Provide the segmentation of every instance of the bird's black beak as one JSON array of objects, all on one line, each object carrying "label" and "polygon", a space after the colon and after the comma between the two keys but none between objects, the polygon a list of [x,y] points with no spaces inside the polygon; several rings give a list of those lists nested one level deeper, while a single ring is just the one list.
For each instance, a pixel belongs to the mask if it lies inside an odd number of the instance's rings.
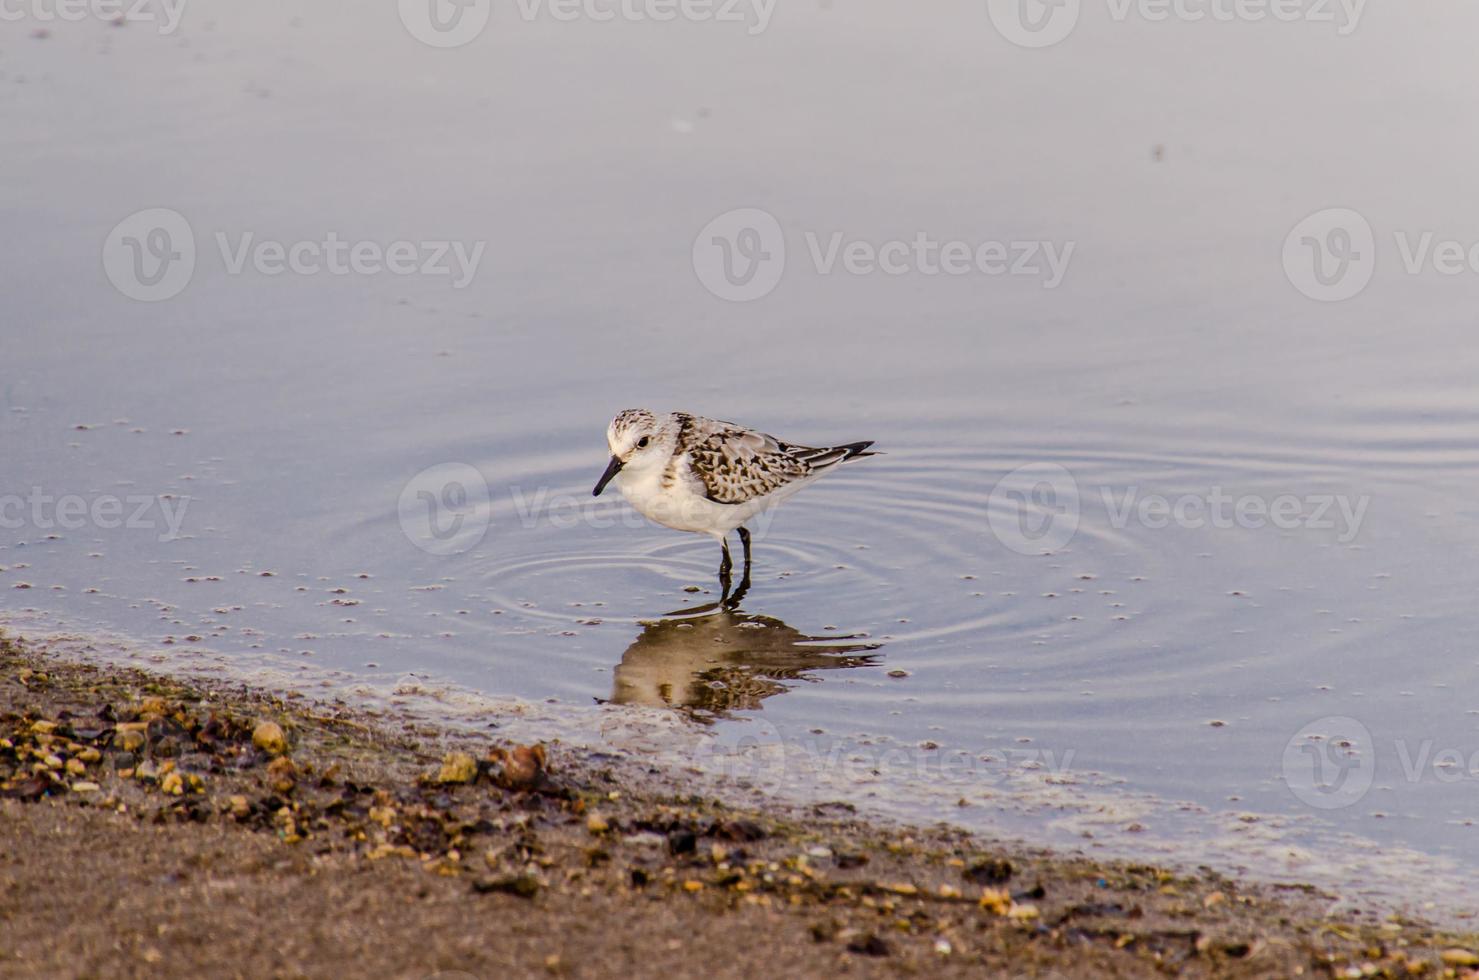
[{"label": "bird's black beak", "polygon": [[599,496],[607,485],[617,474],[621,470],[623,463],[621,459],[613,456],[593,490],[593,496]]}]

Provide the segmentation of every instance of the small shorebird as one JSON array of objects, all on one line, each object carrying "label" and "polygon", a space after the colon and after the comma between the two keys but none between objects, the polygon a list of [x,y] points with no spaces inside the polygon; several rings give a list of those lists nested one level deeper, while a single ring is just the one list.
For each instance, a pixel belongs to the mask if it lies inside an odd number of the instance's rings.
[{"label": "small shorebird", "polygon": [[676,530],[707,533],[719,540],[722,550],[720,580],[724,597],[729,598],[733,562],[727,544],[728,533],[737,529],[743,546],[744,568],[740,587],[730,601],[737,603],[749,585],[752,543],[745,523],[843,462],[867,455],[871,441],[820,448],[791,444],[736,424],[682,413],[655,414],[642,408],[621,411],[608,426],[607,439],[612,458],[593,491],[597,497],[612,480],[632,506],[650,520]]}]

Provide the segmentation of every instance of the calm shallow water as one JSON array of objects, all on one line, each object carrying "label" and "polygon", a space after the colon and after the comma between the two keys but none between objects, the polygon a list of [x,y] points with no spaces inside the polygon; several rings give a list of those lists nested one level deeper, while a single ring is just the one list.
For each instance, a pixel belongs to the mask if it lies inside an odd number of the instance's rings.
[{"label": "calm shallow water", "polygon": [[[464,48],[439,51],[411,40],[391,9],[201,3],[173,36],[88,22],[0,33],[5,295],[0,311],[0,494],[24,501],[0,532],[0,606],[9,616],[104,630],[168,652],[198,647],[376,682],[416,675],[478,691],[607,712],[686,702],[727,738],[858,753],[882,774],[865,791],[916,816],[992,826],[1024,771],[1137,805],[1091,832],[1120,846],[1194,836],[1184,814],[1277,822],[1290,849],[1411,848],[1471,873],[1479,864],[1473,808],[1479,741],[1475,476],[1479,476],[1478,274],[1406,273],[1394,233],[1479,243],[1473,129],[1472,12],[1375,10],[1346,38],[1326,24],[1117,24],[1091,12],[1063,45],[1037,52],[1007,45],[977,4],[948,4],[926,17],[878,4],[783,10],[759,37],[732,25],[525,22],[499,7],[492,29]],[[653,622],[714,600],[714,544],[644,524],[610,496],[591,500],[609,416],[637,404],[738,419],[802,443],[874,438],[885,455],[851,465],[758,524],[754,586],[737,616]],[[477,274],[464,289],[441,277],[230,274],[216,237],[487,242]],[[1061,285],[1028,276],[819,273],[809,253],[839,231],[849,240],[1074,243]],[[111,287],[99,256],[110,227],[148,206],[186,215],[200,250],[189,288],[166,302],[137,303]],[[1286,235],[1308,213],[1355,207],[1376,230],[1374,280],[1354,299],[1321,304],[1297,292],[1280,261]],[[786,273],[770,296],[738,304],[708,293],[694,269],[693,240],[716,215],[745,206],[771,212],[785,233]],[[445,497],[437,520],[464,518],[466,550],[428,552],[416,503],[449,463],[476,469],[488,497]],[[45,496],[145,498],[152,527],[63,526]],[[1214,526],[1205,509],[1217,494],[1263,509],[1293,498],[1288,527]],[[1356,764],[1334,793],[1292,790],[1318,761]],[[1180,526],[1134,509],[1151,497],[1192,501]],[[1014,831],[1077,836],[1084,828],[1018,819]],[[186,508],[170,541],[160,496]],[[1356,734],[1350,754],[1316,738]]]}]

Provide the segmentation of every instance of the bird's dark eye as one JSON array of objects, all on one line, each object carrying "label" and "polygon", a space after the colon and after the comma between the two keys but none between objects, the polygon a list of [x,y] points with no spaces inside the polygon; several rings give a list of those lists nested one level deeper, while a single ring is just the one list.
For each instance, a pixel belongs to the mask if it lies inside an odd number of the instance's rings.
[{"label": "bird's dark eye", "polygon": [[650,441],[649,437],[644,436],[638,441],[637,446],[639,448],[646,448]]}]

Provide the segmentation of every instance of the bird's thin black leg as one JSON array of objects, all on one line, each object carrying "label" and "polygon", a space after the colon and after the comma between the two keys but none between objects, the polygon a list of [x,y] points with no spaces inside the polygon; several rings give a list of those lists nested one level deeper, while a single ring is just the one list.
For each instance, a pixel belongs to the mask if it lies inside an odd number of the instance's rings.
[{"label": "bird's thin black leg", "polygon": [[722,556],[719,574],[723,597],[728,597],[731,584],[732,559],[727,544],[727,539],[721,539]]},{"label": "bird's thin black leg", "polygon": [[742,526],[737,529],[743,546],[743,569],[740,584],[728,601],[728,605],[732,607],[738,605],[750,587],[751,559],[751,536],[747,529]]}]

